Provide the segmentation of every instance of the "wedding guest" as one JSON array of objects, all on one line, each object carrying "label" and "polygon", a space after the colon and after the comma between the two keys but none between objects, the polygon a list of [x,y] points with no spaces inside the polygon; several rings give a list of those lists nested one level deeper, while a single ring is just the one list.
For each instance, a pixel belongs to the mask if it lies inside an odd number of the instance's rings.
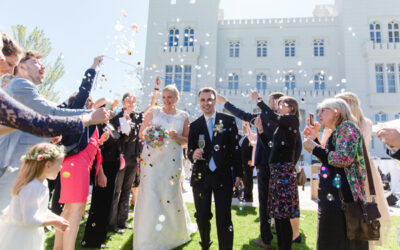
[{"label": "wedding guest", "polygon": [[388,150],[387,151],[390,156],[396,159],[400,160],[400,133],[398,129],[396,128],[384,128],[377,131],[377,135],[380,140],[388,146]]},{"label": "wedding guest", "polygon": [[[365,182],[366,186],[366,194],[369,202],[374,201],[377,203],[379,211],[381,215],[379,219],[381,226],[380,230],[381,236],[379,241],[369,241],[369,249],[373,249],[375,245],[376,246],[381,246],[389,244],[391,222],[387,200],[384,194],[383,186],[380,174],[377,168],[372,160],[370,160],[370,164],[372,177],[376,193],[376,195],[372,196],[368,187],[368,181]],[[372,121],[365,117],[361,109],[360,102],[356,94],[349,92],[345,92],[335,96],[335,98],[339,98],[344,100],[348,105],[350,109],[351,113],[355,118],[355,122],[360,129],[366,148],[368,149],[371,140],[372,134]]]},{"label": "wedding guest", "polygon": [[[56,203],[64,204],[64,209],[60,215],[70,221],[70,230],[63,234],[56,232],[54,245],[54,249],[74,249],[81,218],[84,214],[89,194],[90,174],[91,169],[96,158],[95,173],[96,180],[94,185],[105,186],[107,181],[106,177],[101,166],[102,158],[99,146],[108,139],[109,133],[100,134],[96,126],[90,126],[80,135],[63,135],[61,143],[71,148],[62,164],[63,168],[60,172],[60,196],[54,194],[53,207],[57,207]],[[91,90],[94,78],[96,74],[95,68],[102,63],[103,56],[99,56],[94,59],[92,66],[86,71],[78,92],[71,103],[67,108],[74,109],[84,109]]]},{"label": "wedding guest", "polygon": [[[260,237],[262,238],[255,240],[255,244],[260,247],[266,249],[270,249],[273,236],[270,222],[269,213],[267,209],[269,185],[270,173],[268,162],[271,150],[271,147],[264,148],[260,137],[258,133],[257,140],[255,158],[255,164],[257,171],[257,179],[259,199]],[[260,114],[254,114],[245,112],[232,104],[226,98],[221,95],[217,95],[217,101],[225,106],[224,108],[240,119],[254,124],[255,119]],[[263,130],[265,135],[271,140],[274,132],[277,126],[273,121],[266,122],[262,121]],[[277,100],[285,94],[276,92],[270,94],[268,98],[268,103],[272,109],[277,110]]]},{"label": "wedding guest", "polygon": [[1,38],[1,43],[3,44],[0,44],[1,49],[0,56],[0,75],[9,74],[11,75],[14,74],[14,69],[18,64],[20,60],[23,53],[22,49],[19,46],[12,38],[5,33],[0,32]]},{"label": "wedding guest", "polygon": [[[362,136],[360,130],[354,122],[354,118],[346,102],[337,98],[332,98],[325,100],[318,105],[318,115],[322,126],[329,128],[333,131],[327,142],[326,147],[322,147],[319,143],[317,136],[319,128],[307,126],[303,133],[305,137],[303,144],[305,149],[320,159],[323,165],[321,169],[324,173],[320,179],[318,194],[318,228],[317,249],[331,250],[342,249],[368,249],[368,241],[349,240],[347,237],[345,219],[339,194],[339,189],[341,190],[345,202],[361,201],[366,203],[367,199],[365,189],[365,184],[366,172],[363,157],[363,153],[361,141]],[[333,185],[334,178],[337,185]]]},{"label": "wedding guest", "polygon": [[243,176],[244,192],[243,201],[246,202],[253,202],[253,193],[252,195],[253,187],[253,173],[254,167],[252,164],[252,158],[253,146],[252,146],[248,137],[251,132],[251,129],[249,123],[247,122],[242,121],[243,125],[242,132],[243,130],[243,135],[241,139],[239,141],[239,145],[241,149],[242,164],[243,172]]},{"label": "wedding guest", "polygon": [[[43,82],[45,72],[45,68],[41,62],[41,55],[36,52],[27,52],[21,60],[15,70],[16,77],[7,85],[3,89],[11,96],[23,104],[43,115],[49,115],[72,116],[92,112],[87,110],[74,110],[57,108],[54,103],[48,101],[40,94],[37,86]],[[0,167],[2,168],[7,167],[3,173],[4,173],[0,178],[0,209],[4,208],[11,198],[8,194],[14,181],[18,174],[19,164],[19,156],[26,152],[27,148],[44,140],[43,138],[39,138],[20,131],[16,131],[0,137]],[[10,168],[6,166],[14,166]]]},{"label": "wedding guest", "polygon": [[54,179],[61,168],[61,163],[64,157],[63,149],[48,143],[42,143],[36,145],[27,152],[23,158],[23,163],[19,174],[12,188],[12,198],[11,202],[0,217],[0,240],[2,249],[35,250],[39,250],[44,249],[45,236],[43,227],[48,226],[53,226],[62,233],[68,229],[69,223],[63,218],[52,213],[48,209],[49,194],[48,192],[46,178]]},{"label": "wedding guest", "polygon": [[264,103],[256,91],[252,91],[252,99],[257,101],[257,105],[262,111],[260,117],[256,119],[256,124],[264,147],[271,147],[271,141],[264,135],[261,120],[270,120],[276,123],[278,126],[273,135],[272,140],[272,148],[269,160],[270,171],[271,177],[269,183],[268,209],[271,218],[275,219],[278,242],[279,249],[291,249],[293,234],[290,218],[299,217],[299,203],[295,165],[297,160],[295,155],[297,143],[299,139],[299,123],[300,117],[298,104],[295,98],[284,96],[278,100],[278,108],[277,113]]}]

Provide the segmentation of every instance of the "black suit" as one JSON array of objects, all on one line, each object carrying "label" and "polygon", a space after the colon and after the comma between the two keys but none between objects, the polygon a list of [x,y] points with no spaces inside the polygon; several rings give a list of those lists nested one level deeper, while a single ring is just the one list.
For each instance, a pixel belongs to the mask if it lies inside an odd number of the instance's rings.
[{"label": "black suit", "polygon": [[[259,205],[260,229],[260,233],[262,241],[266,244],[271,244],[273,237],[271,230],[270,221],[267,205],[268,201],[269,187],[270,171],[268,163],[271,151],[271,147],[264,147],[261,140],[260,136],[258,134],[257,139],[255,158],[255,163],[257,170],[257,177]],[[256,114],[248,113],[236,107],[232,103],[227,102],[224,107],[235,116],[242,120],[250,122],[253,124],[256,117],[261,114]],[[277,127],[277,123],[263,119],[262,123],[264,134],[268,141],[272,141],[272,137],[274,132]]]},{"label": "black suit", "polygon": [[[197,221],[203,248],[207,248],[210,241],[210,219],[212,218],[211,207],[212,193],[214,193],[216,216],[218,240],[220,249],[232,249],[233,245],[233,227],[231,219],[231,207],[233,188],[231,167],[235,167],[235,172],[238,177],[242,177],[243,173],[241,163],[241,156],[238,144],[238,131],[235,119],[231,116],[221,113],[216,113],[214,124],[223,123],[223,131],[213,133],[211,141],[210,139],[206,119],[202,116],[190,124],[190,128],[188,142],[188,158],[194,163],[191,180],[196,210],[195,216]],[[206,143],[203,155],[204,160],[193,161],[193,153],[198,147],[198,141],[200,133],[204,135]],[[209,163],[212,156],[217,167],[213,172],[209,168]]]},{"label": "black suit", "polygon": [[252,160],[253,145],[251,147],[250,142],[247,135],[244,135],[240,141],[242,143],[240,144],[241,152],[242,163],[244,178],[243,176],[244,191],[244,195],[243,197],[246,201],[253,200],[252,189],[253,191],[253,172],[254,166],[248,164],[248,162]]}]

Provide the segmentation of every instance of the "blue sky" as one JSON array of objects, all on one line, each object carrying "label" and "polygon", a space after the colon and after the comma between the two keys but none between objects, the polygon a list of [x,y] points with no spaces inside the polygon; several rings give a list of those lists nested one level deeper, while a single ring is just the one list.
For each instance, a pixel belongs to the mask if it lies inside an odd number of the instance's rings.
[{"label": "blue sky", "polygon": [[[134,72],[135,67],[115,61],[115,58],[135,66],[138,62],[144,63],[146,38],[146,30],[149,0],[68,0],[64,1],[44,0],[31,1],[27,0],[15,0],[2,4],[3,10],[0,23],[0,30],[11,34],[11,25],[22,24],[27,26],[29,31],[36,26],[43,30],[51,40],[53,49],[48,61],[54,60],[61,52],[64,56],[64,63],[66,71],[64,77],[57,82],[57,88],[61,100],[65,99],[78,89],[83,72],[91,65],[95,56],[103,54],[113,58],[113,59],[106,58],[97,80],[98,88],[92,92],[95,98],[105,96],[112,98],[118,98],[128,90],[136,92],[141,86]],[[334,0],[234,0],[221,0],[220,8],[224,9],[225,19],[242,18],[300,17],[312,16],[312,12],[316,4],[333,4]],[[137,34],[131,26],[134,23],[138,28]],[[129,48],[119,50],[118,46],[125,46]],[[123,16],[121,12],[123,9],[127,15]],[[134,41],[134,49],[131,47]]]}]

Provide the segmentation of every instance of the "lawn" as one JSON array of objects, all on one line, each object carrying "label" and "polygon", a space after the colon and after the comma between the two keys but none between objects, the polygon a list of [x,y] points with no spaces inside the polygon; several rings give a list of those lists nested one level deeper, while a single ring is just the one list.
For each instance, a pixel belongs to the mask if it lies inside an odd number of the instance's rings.
[{"label": "lawn", "polygon": [[[233,249],[239,249],[246,250],[259,249],[254,243],[255,239],[259,238],[259,229],[258,208],[252,207],[232,207],[232,213],[234,228],[234,245]],[[316,244],[317,226],[317,212],[311,211],[301,211],[301,226],[300,231],[303,236],[306,235],[301,244],[293,244],[293,250],[308,249],[315,249]],[[124,234],[109,234],[113,238],[106,243],[110,248],[108,249],[122,249],[127,250],[132,249],[132,230],[126,230]],[[400,227],[400,216],[392,216],[392,221],[391,240],[389,248],[384,249],[397,249],[396,236],[396,226]],[[200,249],[198,242],[201,239],[198,232],[192,235],[192,241],[176,249]],[[216,231],[215,215],[212,220],[212,227],[211,238],[214,242],[211,249],[218,249],[218,243]],[[52,249],[54,238],[54,231],[46,232],[47,238],[45,244],[45,249]],[[83,236],[85,224],[85,220],[82,220],[76,245],[76,249],[82,249],[80,246],[80,242]],[[195,211],[193,204],[189,203],[186,205],[192,218],[192,222],[195,222],[193,215]],[[271,244],[276,247],[277,245],[276,236]],[[131,217],[129,223],[133,222]]]}]

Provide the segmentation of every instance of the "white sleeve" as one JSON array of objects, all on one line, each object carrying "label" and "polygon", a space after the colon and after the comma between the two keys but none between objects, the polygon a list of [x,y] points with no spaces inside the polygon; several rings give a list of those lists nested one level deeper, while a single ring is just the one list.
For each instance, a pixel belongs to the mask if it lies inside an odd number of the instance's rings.
[{"label": "white sleeve", "polygon": [[45,218],[41,218],[39,215],[40,202],[40,198],[43,194],[43,190],[36,188],[35,189],[35,185],[29,185],[21,189],[18,195],[19,196],[21,213],[22,215],[22,220],[25,226],[40,227],[43,223]]}]

